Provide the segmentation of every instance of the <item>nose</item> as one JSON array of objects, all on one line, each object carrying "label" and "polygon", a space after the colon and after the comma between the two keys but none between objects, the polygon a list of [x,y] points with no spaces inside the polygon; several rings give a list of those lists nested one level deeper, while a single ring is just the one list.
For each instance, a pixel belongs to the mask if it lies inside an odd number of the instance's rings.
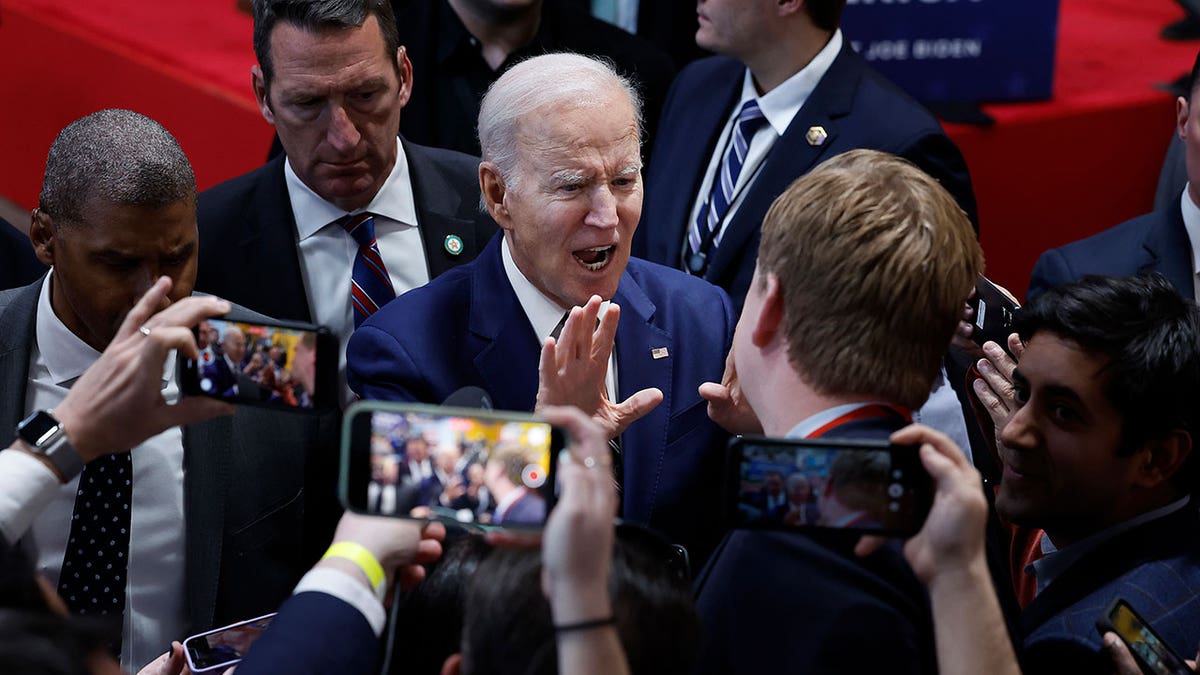
[{"label": "nose", "polygon": [[326,136],[329,144],[340,153],[348,153],[356,147],[361,139],[361,135],[345,108],[341,106],[335,105],[331,107],[330,118]]},{"label": "nose", "polygon": [[585,219],[584,223],[590,226],[605,229],[615,228],[618,224],[619,220],[617,213],[617,198],[607,185],[601,185],[594,190],[589,207],[589,211]]},{"label": "nose", "polygon": [[1027,448],[1036,445],[1037,430],[1032,417],[1032,405],[1023,405],[1015,410],[1005,422],[1000,431],[999,439],[1001,443],[1010,448]]}]

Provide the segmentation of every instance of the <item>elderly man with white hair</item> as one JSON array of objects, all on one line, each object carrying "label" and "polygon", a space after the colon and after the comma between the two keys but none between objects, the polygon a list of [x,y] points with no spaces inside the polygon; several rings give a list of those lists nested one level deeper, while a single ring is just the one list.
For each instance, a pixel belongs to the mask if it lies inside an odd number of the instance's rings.
[{"label": "elderly man with white hair", "polygon": [[492,86],[481,105],[479,129],[483,158],[479,171],[483,204],[502,229],[477,260],[395,300],[362,325],[348,345],[350,386],[363,398],[439,402],[463,386],[486,389],[497,409],[528,411],[547,404],[573,404],[599,420],[609,433],[624,519],[655,527],[702,559],[718,539],[719,499],[724,432],[711,422],[697,388],[702,381],[720,379],[735,320],[728,297],[719,288],[679,272],[630,257],[631,240],[642,211],[640,100],[635,90],[606,63],[574,54],[553,54],[530,59],[513,67]]}]

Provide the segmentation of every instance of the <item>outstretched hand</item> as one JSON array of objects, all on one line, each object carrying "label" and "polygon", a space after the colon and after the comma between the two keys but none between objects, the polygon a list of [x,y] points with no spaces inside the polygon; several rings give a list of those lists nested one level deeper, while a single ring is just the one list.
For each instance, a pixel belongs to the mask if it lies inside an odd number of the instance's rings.
[{"label": "outstretched hand", "polygon": [[611,402],[606,391],[605,381],[620,314],[620,307],[612,302],[603,317],[598,319],[601,299],[593,295],[584,306],[573,308],[558,338],[548,337],[544,343],[539,364],[539,386],[535,408],[539,412],[549,406],[574,406],[592,417],[610,439],[620,435],[633,422],[653,410],[664,398],[660,389],[648,388],[635,393],[620,403]]},{"label": "outstretched hand", "polygon": [[975,394],[989,414],[995,430],[996,444],[1000,444],[999,439],[1000,433],[1008,419],[1017,407],[1013,377],[1013,373],[1024,351],[1024,345],[1017,334],[1013,333],[1007,339],[1010,355],[994,342],[985,342],[983,346],[984,357],[977,362],[976,367],[982,376],[973,383]]},{"label": "outstretched hand", "polygon": [[726,362],[726,366],[721,383],[707,382],[700,384],[699,395],[708,402],[707,412],[710,419],[729,433],[736,434],[759,434],[763,432],[761,422],[745,397],[740,385],[734,361],[733,350],[729,351]]}]

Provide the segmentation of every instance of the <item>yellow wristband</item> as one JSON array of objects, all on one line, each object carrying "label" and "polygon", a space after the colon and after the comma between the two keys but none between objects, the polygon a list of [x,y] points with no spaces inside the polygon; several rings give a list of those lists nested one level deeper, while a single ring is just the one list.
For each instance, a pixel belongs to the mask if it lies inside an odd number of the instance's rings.
[{"label": "yellow wristband", "polygon": [[368,549],[358,543],[346,541],[333,543],[321,559],[340,557],[355,563],[363,572],[370,582],[372,589],[379,590],[385,579],[385,573],[379,561]]}]

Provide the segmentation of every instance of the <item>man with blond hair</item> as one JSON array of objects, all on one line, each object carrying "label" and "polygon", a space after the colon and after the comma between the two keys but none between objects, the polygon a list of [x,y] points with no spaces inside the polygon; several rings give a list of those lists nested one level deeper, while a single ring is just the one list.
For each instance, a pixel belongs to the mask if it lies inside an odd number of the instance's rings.
[{"label": "man with blond hair", "polygon": [[[757,267],[735,335],[732,356],[723,382],[704,384],[712,416],[728,428],[793,438],[884,439],[907,424],[929,393],[966,298],[984,262],[968,218],[945,189],[910,162],[878,151],[856,150],[835,157],[792,184],[774,203],[764,219]],[[704,672],[763,672],[782,662],[795,672],[818,673],[930,672],[933,668],[932,631],[921,586],[896,550],[885,548],[860,561],[851,552],[855,537],[740,531],[727,536],[698,582],[698,606],[709,637],[699,660]]]}]

